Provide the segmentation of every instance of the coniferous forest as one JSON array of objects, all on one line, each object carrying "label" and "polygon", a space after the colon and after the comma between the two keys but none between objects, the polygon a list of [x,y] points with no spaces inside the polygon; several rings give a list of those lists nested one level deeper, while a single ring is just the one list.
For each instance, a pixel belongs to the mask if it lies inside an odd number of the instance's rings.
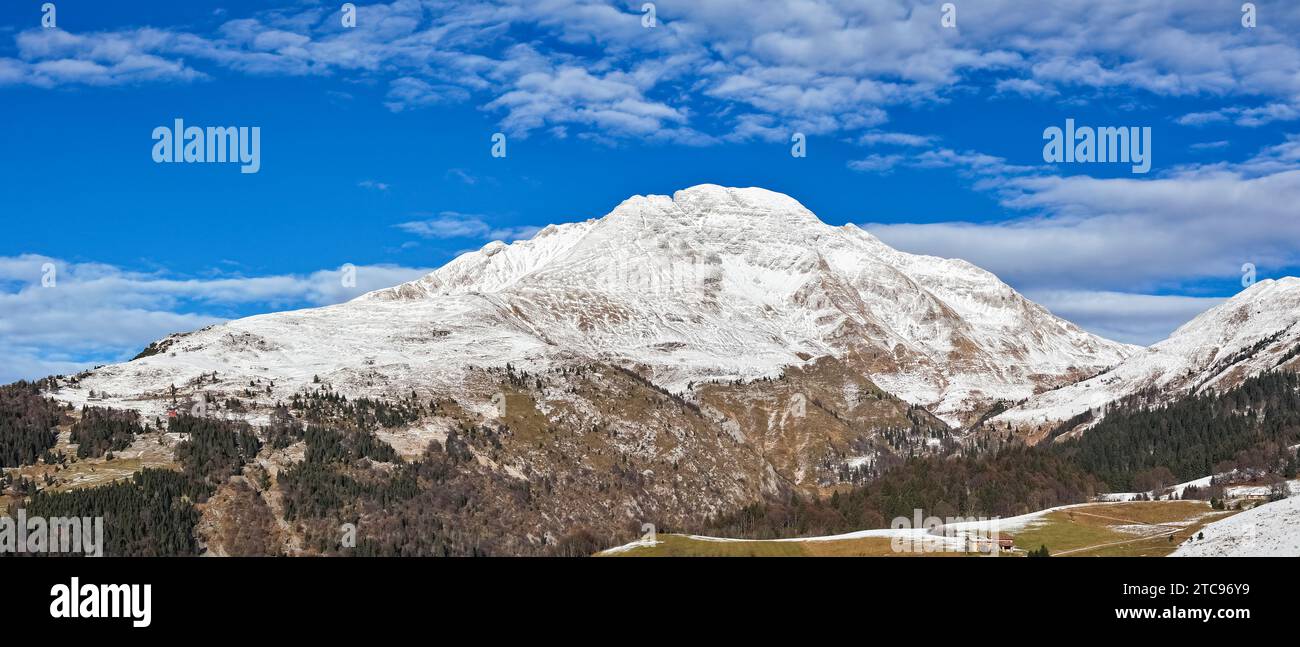
[{"label": "coniferous forest", "polygon": [[38,492],[32,496],[26,507],[28,516],[104,517],[104,538],[103,555],[108,556],[180,556],[197,554],[197,546],[193,531],[200,515],[192,504],[207,494],[206,490],[181,473],[163,469],[144,469],[129,479],[102,486],[54,493]]},{"label": "coniferous forest", "polygon": [[55,445],[57,438],[55,427],[64,420],[65,410],[62,405],[41,395],[42,388],[39,382],[22,381],[0,387],[0,467],[13,467],[36,462],[37,458]]},{"label": "coniferous forest", "polygon": [[929,455],[912,458],[864,485],[820,499],[791,495],[779,500],[750,505],[739,511],[709,520],[700,530],[711,535],[759,539],[833,534],[869,528],[886,528],[895,517],[911,517],[917,508],[937,517],[1014,516],[1049,507],[1083,501],[1102,490],[1097,478],[1056,453],[1022,445],[1013,445],[986,455],[946,457]]},{"label": "coniferous forest", "polygon": [[[1287,448],[1300,442],[1300,373],[1276,371],[1249,378],[1239,387],[1222,394],[1211,393],[1187,397],[1166,406],[1149,406],[1148,397],[1141,394],[1127,399],[1110,408],[1104,418],[1077,439],[1059,443],[1053,449],[1095,475],[1113,491],[1158,488],[1237,468],[1276,470],[1295,458]],[[1173,480],[1161,484],[1154,474],[1168,470]]]},{"label": "coniferous forest", "polygon": [[[142,470],[128,479],[101,486],[56,492],[39,491],[32,494],[25,507],[29,516],[104,516],[105,556],[167,556],[196,554],[198,549],[194,528],[200,517],[194,505],[206,501],[217,485],[239,470],[261,448],[257,438],[246,424],[182,416],[171,421],[170,431],[189,434],[189,438],[177,446],[176,454],[182,465],[181,471],[151,468]],[[122,421],[131,417],[115,410],[95,419]],[[94,429],[112,429],[116,424],[94,424]],[[92,432],[98,437],[112,438],[99,432]]]},{"label": "coniferous forest", "polygon": [[81,418],[71,428],[71,442],[78,443],[77,454],[78,458],[101,457],[107,452],[125,450],[134,439],[134,435],[146,431],[139,421],[138,412],[96,407],[83,407]]}]

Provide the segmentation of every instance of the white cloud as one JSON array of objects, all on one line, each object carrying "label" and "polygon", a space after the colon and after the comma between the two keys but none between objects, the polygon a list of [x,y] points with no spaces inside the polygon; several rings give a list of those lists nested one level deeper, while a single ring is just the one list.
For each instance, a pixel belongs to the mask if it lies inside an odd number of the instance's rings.
[{"label": "white cloud", "polygon": [[1003,158],[969,150],[960,152],[949,148],[934,148],[906,154],[871,154],[864,158],[848,162],[847,166],[852,170],[886,175],[900,167],[915,169],[951,169],[961,176],[973,180],[973,187],[980,190],[991,190],[1006,198],[1012,197],[1022,190],[1013,179],[1025,178],[1043,174],[1051,170],[1045,166],[1013,165]]},{"label": "white cloud", "polygon": [[[33,28],[16,34],[17,58],[0,58],[0,84],[113,84],[204,79],[214,66],[256,75],[346,75],[389,84],[385,104],[395,111],[470,100],[500,115],[502,127],[522,136],[536,129],[594,139],[645,138],[693,144],[748,138],[772,139],[796,130],[810,134],[866,130],[886,121],[895,106],[941,102],[967,87],[973,74],[990,76],[994,91],[1050,100],[1068,90],[1140,89],[1162,96],[1232,97],[1249,106],[1183,116],[1181,124],[1230,119],[1245,127],[1299,118],[1300,70],[1300,12],[1284,3],[1265,3],[1257,29],[1234,29],[1236,15],[1217,1],[1107,0],[1086,3],[1052,0],[1030,10],[1015,0],[990,0],[962,7],[958,30],[941,28],[937,3],[909,0],[854,3],[825,0],[660,0],[656,28],[643,29],[637,7],[578,0],[473,2],[396,0],[360,6],[357,28],[342,29],[331,6],[297,6],[228,19],[214,33],[191,33],[179,28],[141,28],[80,34]],[[709,128],[695,122],[702,113],[722,122]],[[525,43],[516,42],[519,33],[533,34]]]},{"label": "white cloud", "polygon": [[870,131],[858,137],[858,143],[866,146],[887,145],[906,147],[921,147],[933,145],[937,141],[938,137],[931,135],[920,135],[898,132]]},{"label": "white cloud", "polygon": [[448,170],[446,175],[457,179],[467,185],[472,185],[477,184],[479,178],[463,168],[453,168]]},{"label": "white cloud", "polygon": [[58,29],[34,29],[19,33],[15,39],[20,59],[0,59],[0,84],[26,84],[42,87],[52,87],[65,84],[80,84],[102,86],[147,82],[172,81],[187,82],[205,78],[205,74],[186,65],[183,60],[167,58],[156,53],[159,45],[170,37],[167,32],[147,28],[114,32],[74,34]]},{"label": "white cloud", "polygon": [[1176,119],[1175,122],[1181,125],[1196,126],[1219,122],[1226,121],[1228,118],[1224,110],[1213,110],[1215,111],[1196,112],[1183,115]]},{"label": "white cloud", "polygon": [[[1035,289],[1085,289],[1136,292],[1203,280],[1234,278],[1245,261],[1264,269],[1299,265],[1300,222],[1293,206],[1300,202],[1300,136],[1291,136],[1283,143],[1269,147],[1243,162],[1188,166],[1152,179],[1067,177],[1041,173],[998,175],[1008,168],[996,160],[967,163],[970,168],[994,173],[987,187],[997,192],[1003,205],[1037,215],[999,222],[945,222],[922,224],[877,224],[864,226],[886,242],[904,250],[967,259],[1018,286]],[[935,163],[945,163],[951,159],[940,153]]]},{"label": "white cloud", "polygon": [[1222,302],[1224,298],[1168,295],[1151,295],[1104,291],[1072,290],[1028,290],[1025,296],[1046,307],[1055,314],[1071,321],[1089,331],[1113,340],[1147,346],[1165,338],[1175,329],[1206,310]]},{"label": "white cloud", "polygon": [[469,93],[462,88],[445,84],[434,85],[419,79],[408,77],[403,77],[391,81],[384,105],[394,112],[401,112],[408,109],[425,107],[445,103],[461,102],[469,98]]},{"label": "white cloud", "polygon": [[449,211],[444,211],[435,218],[400,223],[394,226],[405,232],[426,238],[478,238],[487,234],[491,228],[480,216]]},{"label": "white cloud", "polygon": [[1049,97],[1059,95],[1059,91],[1033,79],[1025,78],[1009,78],[1000,80],[995,83],[995,92],[1007,94],[1015,94],[1028,97]]},{"label": "white cloud", "polygon": [[539,231],[540,227],[532,226],[494,227],[488,224],[482,215],[466,214],[450,211],[444,211],[434,218],[405,222],[395,225],[398,229],[425,238],[447,239],[452,238],[469,238],[501,240],[507,242],[530,238]]},{"label": "white cloud", "polygon": [[[210,278],[179,278],[162,273],[137,272],[97,263],[74,263],[34,254],[0,257],[0,382],[76,370],[93,364],[128,359],[150,342],[171,333],[197,329],[229,318],[231,312],[238,309],[271,310],[338,303],[367,292],[421,277],[431,269],[382,265],[356,266],[356,287],[344,287],[340,269],[320,270],[307,275],[221,276]],[[43,286],[46,263],[55,266],[53,287]]]},{"label": "white cloud", "polygon": [[871,154],[864,158],[856,160],[849,161],[847,165],[851,169],[857,171],[884,174],[889,174],[899,164],[904,161],[904,156],[897,154],[891,154],[887,155],[879,154]]},{"label": "white cloud", "polygon": [[1244,127],[1259,127],[1278,121],[1292,121],[1300,118],[1300,108],[1296,104],[1273,102],[1262,106],[1250,107],[1233,106],[1212,111],[1188,113],[1174,120],[1181,125],[1198,126],[1225,121],[1232,119],[1235,124]]}]

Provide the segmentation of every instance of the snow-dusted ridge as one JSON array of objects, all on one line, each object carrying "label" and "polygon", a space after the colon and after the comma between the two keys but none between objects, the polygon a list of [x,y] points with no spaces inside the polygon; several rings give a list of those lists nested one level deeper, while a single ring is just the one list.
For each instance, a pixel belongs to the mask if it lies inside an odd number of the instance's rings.
[{"label": "snow-dusted ridge", "polygon": [[1063,420],[1090,409],[1099,414],[1106,404],[1153,386],[1171,398],[1188,393],[1199,393],[1212,388],[1222,391],[1235,386],[1248,377],[1298,360],[1294,354],[1300,345],[1300,277],[1259,281],[1227,301],[1199,315],[1173,332],[1170,337],[1133,355],[1109,371],[1073,385],[1038,395],[993,419],[995,423],[1009,423],[1014,426],[1035,425]]},{"label": "snow-dusted ridge", "polygon": [[277,396],[308,385],[317,374],[347,394],[399,393],[415,388],[456,392],[466,371],[483,366],[543,367],[568,362],[605,361],[641,367],[655,382],[679,391],[692,381],[760,378],[826,355],[838,357],[891,393],[927,407],[953,424],[968,420],[996,400],[1018,400],[1115,365],[1138,350],[1088,333],[1029,301],[989,273],[963,261],[902,253],[853,225],[828,226],[791,197],[761,189],[699,185],[668,196],[633,196],[602,218],[546,227],[531,239],[510,244],[492,242],[415,281],[370,293],[340,305],[249,317],[174,338],[162,353],[101,369],[57,397],[84,402],[87,388],[111,394],[119,405],[148,408],[150,398],[212,371],[234,386],[254,378],[275,379]]}]

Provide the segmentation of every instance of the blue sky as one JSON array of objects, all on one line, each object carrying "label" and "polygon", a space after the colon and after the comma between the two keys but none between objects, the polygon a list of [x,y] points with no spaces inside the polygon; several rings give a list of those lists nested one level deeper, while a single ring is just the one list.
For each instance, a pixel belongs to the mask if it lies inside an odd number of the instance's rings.
[{"label": "blue sky", "polygon": [[[1110,338],[1148,344],[1241,287],[1241,264],[1254,263],[1260,278],[1300,274],[1300,3],[1257,2],[1256,27],[1243,27],[1239,2],[1109,0],[1085,3],[956,2],[956,28],[943,28],[941,2],[656,1],[654,27],[643,25],[642,2],[359,2],[356,28],[343,27],[339,2],[56,2],[55,28],[43,28],[41,2],[8,2],[0,15],[0,143],[8,154],[0,157],[0,382],[127,358],[159,336],[257,312],[331,303],[421,274],[495,238],[516,240],[549,223],[599,217],[629,195],[670,192],[699,183],[763,187],[791,194],[831,224],[859,223],[902,250],[967,258],[1067,318]],[[1152,172],[1135,176],[1125,164],[1044,164],[1042,132],[1070,117],[1081,125],[1151,127]],[[155,164],[151,131],[177,118],[190,125],[261,127],[261,170],[247,175],[231,164]],[[356,288],[342,288],[336,270],[347,262],[358,267]],[[495,132],[508,135],[506,158],[489,155]],[[790,156],[791,134],[807,136],[807,157]],[[56,268],[54,288],[41,286],[47,262]]]}]

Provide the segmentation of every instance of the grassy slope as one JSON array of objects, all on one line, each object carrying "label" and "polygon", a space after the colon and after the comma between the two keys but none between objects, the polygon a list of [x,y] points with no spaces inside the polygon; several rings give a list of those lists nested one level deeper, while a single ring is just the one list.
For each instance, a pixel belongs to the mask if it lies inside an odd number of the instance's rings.
[{"label": "grassy slope", "polygon": [[[1207,503],[1198,501],[1158,501],[1101,504],[1050,513],[1015,536],[1017,548],[1029,550],[1046,544],[1052,554],[1065,553],[1071,556],[1163,556],[1172,552],[1180,542],[1195,534],[1206,524],[1234,513],[1213,511]],[[646,557],[794,557],[817,556],[963,556],[959,553],[894,553],[889,538],[877,537],[831,541],[782,542],[768,541],[710,541],[679,535],[659,535],[655,546],[638,546],[609,556]]]},{"label": "grassy slope", "polygon": [[1090,506],[1051,513],[1045,516],[1043,522],[1023,531],[1016,536],[1016,546],[1028,550],[1045,544],[1052,553],[1068,556],[1164,556],[1174,551],[1180,543],[1196,533],[1206,524],[1234,513],[1213,511],[1207,503],[1198,501],[1158,501],[1154,502],[1135,502]]},{"label": "grassy slope", "polygon": [[[608,555],[620,557],[859,557],[920,556],[916,555],[895,553],[892,549],[890,539],[877,537],[829,541],[788,542],[782,541],[716,541],[697,539],[682,535],[661,535],[657,537],[659,543],[654,546],[642,546]],[[931,553],[924,556],[961,556],[956,553]]]}]

